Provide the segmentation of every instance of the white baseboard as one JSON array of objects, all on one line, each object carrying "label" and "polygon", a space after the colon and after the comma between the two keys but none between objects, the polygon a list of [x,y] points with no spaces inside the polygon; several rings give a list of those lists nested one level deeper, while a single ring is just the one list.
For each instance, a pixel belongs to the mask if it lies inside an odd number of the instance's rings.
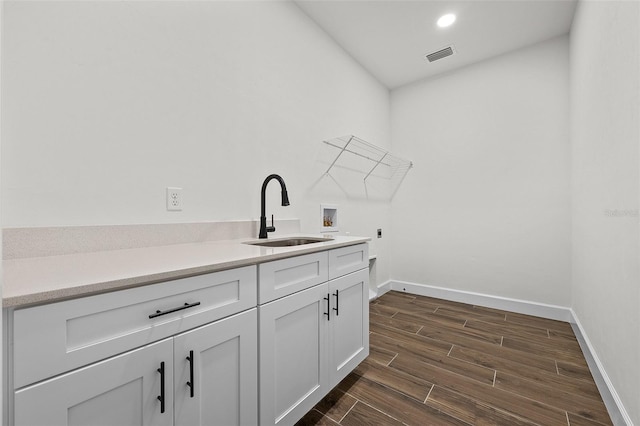
[{"label": "white baseboard", "polygon": [[633,426],[633,423],[610,379],[606,372],[602,363],[599,359],[595,350],[590,341],[575,312],[571,308],[571,313],[573,318],[572,325],[573,330],[579,343],[598,389],[610,415],[612,421],[615,426]]},{"label": "white baseboard", "polygon": [[613,422],[615,426],[634,426],[632,421],[595,351],[587,335],[575,313],[571,308],[517,299],[508,298],[429,285],[393,280],[389,280],[378,287],[378,297],[390,290],[437,298],[487,307],[567,322],[571,323],[574,331],[594,379]]},{"label": "white baseboard", "polygon": [[570,308],[554,305],[496,296],[429,285],[413,283],[401,281],[390,280],[391,289],[393,290],[442,299],[497,309],[568,322],[573,322],[573,317]]},{"label": "white baseboard", "polygon": [[374,294],[370,289],[370,295],[369,300],[371,301],[376,299],[392,289],[391,286],[391,281],[389,280],[377,286],[377,290]]}]

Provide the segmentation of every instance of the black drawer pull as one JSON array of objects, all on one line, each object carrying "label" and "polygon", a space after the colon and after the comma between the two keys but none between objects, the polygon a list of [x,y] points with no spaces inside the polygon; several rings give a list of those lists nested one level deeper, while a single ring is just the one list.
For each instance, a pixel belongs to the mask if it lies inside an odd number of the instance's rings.
[{"label": "black drawer pull", "polygon": [[182,310],[197,306],[201,304],[200,302],[196,302],[191,304],[187,303],[186,303],[182,306],[168,310],[164,311],[157,310],[156,313],[149,315],[149,319],[155,318],[164,315],[168,314]]},{"label": "black drawer pull", "polygon": [[161,404],[161,413],[165,413],[165,363],[161,362],[160,366],[161,367],[156,370],[160,373],[160,378],[161,382],[160,387],[160,396],[157,397]]},{"label": "black drawer pull", "polygon": [[336,312],[336,316],[339,316],[339,291],[337,288],[335,294],[333,294],[336,298],[336,306],[332,309]]},{"label": "black drawer pull", "polygon": [[194,396],[194,365],[193,367],[194,361],[194,353],[192,349],[189,354],[186,358],[189,362],[190,376],[190,380],[186,383],[189,388],[190,386],[190,397],[193,398]]}]

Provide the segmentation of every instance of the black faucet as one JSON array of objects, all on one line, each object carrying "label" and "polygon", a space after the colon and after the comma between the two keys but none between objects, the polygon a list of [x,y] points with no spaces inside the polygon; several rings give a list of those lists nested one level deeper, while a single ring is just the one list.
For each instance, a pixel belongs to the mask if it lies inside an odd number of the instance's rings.
[{"label": "black faucet", "polygon": [[266,195],[265,193],[267,185],[273,178],[279,181],[281,187],[281,191],[282,196],[281,203],[282,206],[289,206],[289,202],[288,195],[285,183],[283,179],[279,175],[275,174],[270,174],[264,181],[262,186],[261,195],[261,210],[260,225],[259,238],[262,239],[267,238],[267,233],[275,231],[272,214],[272,222],[271,226],[267,227],[266,220]]}]

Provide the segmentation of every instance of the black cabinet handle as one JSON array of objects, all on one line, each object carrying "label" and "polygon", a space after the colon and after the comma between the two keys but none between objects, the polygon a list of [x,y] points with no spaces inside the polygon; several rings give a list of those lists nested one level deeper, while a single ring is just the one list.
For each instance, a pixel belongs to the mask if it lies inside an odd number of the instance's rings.
[{"label": "black cabinet handle", "polygon": [[339,290],[336,289],[336,291],[334,295],[336,298],[336,306],[332,309],[336,312],[336,316],[339,316]]},{"label": "black cabinet handle", "polygon": [[161,362],[160,366],[157,370],[160,374],[161,383],[160,388],[160,396],[157,397],[161,404],[161,413],[165,413],[165,363]]},{"label": "black cabinet handle", "polygon": [[331,315],[328,314],[331,312],[331,308],[328,306],[331,304],[329,295],[331,294],[327,293],[327,297],[323,297],[323,299],[327,301],[327,312],[325,312],[322,314],[327,316],[327,321],[331,321]]},{"label": "black cabinet handle", "polygon": [[157,310],[156,313],[149,315],[149,319],[155,318],[164,315],[168,314],[182,310],[197,306],[201,304],[200,302],[196,302],[191,304],[187,303],[186,303],[182,306],[164,311]]},{"label": "black cabinet handle", "polygon": [[190,379],[186,384],[190,387],[190,397],[193,398],[194,396],[194,359],[193,350],[191,350],[188,357],[185,358],[189,361]]},{"label": "black cabinet handle", "polygon": [[330,321],[330,293],[327,293],[327,297],[322,299],[327,300],[327,312],[326,312],[323,314],[327,316],[327,320]]}]

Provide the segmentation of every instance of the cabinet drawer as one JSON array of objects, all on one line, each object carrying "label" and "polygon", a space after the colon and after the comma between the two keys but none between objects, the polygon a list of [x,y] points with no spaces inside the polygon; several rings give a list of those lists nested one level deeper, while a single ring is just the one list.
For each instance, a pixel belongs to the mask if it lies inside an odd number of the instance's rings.
[{"label": "cabinet drawer", "polygon": [[14,311],[14,384],[16,389],[26,385],[61,373],[161,339],[218,319],[243,311],[256,305],[256,266],[235,269],[181,279],[125,290],[18,310]]},{"label": "cabinet drawer", "polygon": [[321,252],[264,263],[258,266],[259,272],[258,301],[262,304],[310,287],[328,280],[327,268],[328,258],[327,252]]},{"label": "cabinet drawer", "polygon": [[369,267],[368,244],[365,243],[332,250],[329,251],[329,279],[333,279],[356,271],[365,268]]}]

